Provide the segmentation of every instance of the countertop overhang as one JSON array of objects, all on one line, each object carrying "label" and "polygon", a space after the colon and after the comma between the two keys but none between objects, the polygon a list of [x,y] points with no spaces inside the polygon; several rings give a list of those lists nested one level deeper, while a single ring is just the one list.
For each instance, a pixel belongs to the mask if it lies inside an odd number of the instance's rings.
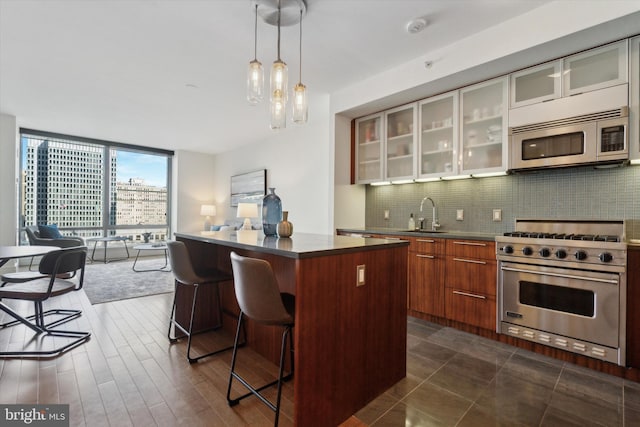
[{"label": "countertop overhang", "polygon": [[369,234],[380,235],[406,237],[427,237],[453,239],[466,239],[477,240],[494,241],[497,234],[489,233],[484,233],[464,231],[445,231],[431,232],[427,230],[419,231],[410,231],[406,229],[388,228],[381,227],[379,228],[373,227],[371,228],[338,228],[337,233],[347,233],[353,236],[367,237]]},{"label": "countertop overhang", "polygon": [[301,233],[295,233],[291,238],[279,238],[275,236],[266,236],[259,230],[243,230],[233,231],[225,230],[225,231],[193,233],[175,232],[174,237],[188,239],[210,243],[236,248],[274,254],[285,257],[299,259],[348,253],[408,246],[409,242],[402,240],[391,240],[375,238],[361,238],[357,237]]}]

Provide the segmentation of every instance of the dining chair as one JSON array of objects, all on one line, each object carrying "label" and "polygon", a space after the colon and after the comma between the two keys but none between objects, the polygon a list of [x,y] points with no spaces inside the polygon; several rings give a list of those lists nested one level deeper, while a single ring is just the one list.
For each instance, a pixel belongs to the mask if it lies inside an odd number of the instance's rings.
[{"label": "dining chair", "polygon": [[[295,300],[292,294],[280,293],[277,280],[269,262],[265,260],[240,256],[232,251],[230,255],[234,279],[235,293],[240,310],[232,357],[227,395],[228,406],[235,406],[244,398],[254,395],[275,412],[274,426],[278,425],[280,410],[282,383],[292,378],[294,369],[294,352],[292,330],[294,326],[295,312]],[[264,325],[283,327],[278,378],[264,385],[257,387],[252,385],[235,371],[238,352],[238,343],[240,332],[245,317]],[[233,399],[231,397],[232,384],[234,379],[240,382],[249,392]],[[277,384],[277,395],[275,403],[271,402],[260,391]],[[289,342],[290,368],[290,374],[284,375],[287,338]]]},{"label": "dining chair", "polygon": [[[47,277],[28,282],[8,284],[0,288],[0,309],[14,318],[18,322],[26,326],[36,333],[37,340],[31,340],[26,344],[27,348],[16,350],[9,348],[0,352],[0,357],[49,357],[56,356],[77,346],[89,339],[92,333],[52,328],[62,322],[45,325],[45,316],[55,313],[56,309],[44,311],[43,303],[51,298],[81,289],[83,285],[87,247],[76,247],[62,249],[50,252],[43,256],[39,265],[39,272]],[[35,314],[25,318],[4,303],[4,299],[11,300],[33,301]],[[45,337],[54,337],[56,347],[52,349],[40,348]],[[70,274],[79,271],[77,282],[60,277],[66,274]],[[57,338],[70,338],[70,341]]]}]

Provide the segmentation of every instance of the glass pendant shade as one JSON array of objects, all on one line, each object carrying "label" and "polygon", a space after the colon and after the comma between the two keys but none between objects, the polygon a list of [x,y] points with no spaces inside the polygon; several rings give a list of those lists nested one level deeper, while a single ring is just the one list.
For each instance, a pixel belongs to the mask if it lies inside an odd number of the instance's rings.
[{"label": "glass pendant shade", "polygon": [[272,100],[278,90],[284,97],[286,102],[286,96],[288,84],[288,69],[286,63],[279,59],[273,62],[271,70],[270,83],[271,97]]},{"label": "glass pendant shade", "polygon": [[270,107],[271,109],[271,129],[281,129],[286,127],[286,101],[284,96],[286,92],[278,91],[273,92],[272,95]]},{"label": "glass pendant shade", "polygon": [[306,86],[301,83],[295,85],[293,92],[293,121],[298,124],[303,124],[307,122],[308,116],[308,108],[307,99]]},{"label": "glass pendant shade", "polygon": [[287,96],[288,72],[286,63],[285,63],[279,59],[274,62],[271,71],[270,87],[271,89],[271,96],[270,100],[271,104],[271,129],[280,129],[286,127],[286,108]]},{"label": "glass pendant shade", "polygon": [[255,59],[249,63],[247,74],[247,99],[250,104],[255,105],[262,101],[263,97],[264,75],[262,63]]}]

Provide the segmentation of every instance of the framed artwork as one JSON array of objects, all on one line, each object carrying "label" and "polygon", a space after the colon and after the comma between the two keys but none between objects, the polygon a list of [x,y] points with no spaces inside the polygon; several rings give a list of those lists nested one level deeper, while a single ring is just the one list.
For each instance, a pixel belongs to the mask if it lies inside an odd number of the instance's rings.
[{"label": "framed artwork", "polygon": [[230,202],[232,207],[237,207],[238,203],[243,201],[254,202],[259,202],[266,194],[266,169],[264,169],[232,176],[230,184],[231,188],[230,193]]}]

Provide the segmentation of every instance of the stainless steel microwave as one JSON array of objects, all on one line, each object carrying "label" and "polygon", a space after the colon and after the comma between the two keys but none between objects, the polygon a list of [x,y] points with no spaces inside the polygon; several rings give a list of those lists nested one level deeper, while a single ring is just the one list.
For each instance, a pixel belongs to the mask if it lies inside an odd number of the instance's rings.
[{"label": "stainless steel microwave", "polygon": [[561,167],[591,164],[620,162],[628,159],[628,107],[623,107],[619,109],[547,122],[509,128],[509,136],[511,156],[510,170],[518,170]]}]

